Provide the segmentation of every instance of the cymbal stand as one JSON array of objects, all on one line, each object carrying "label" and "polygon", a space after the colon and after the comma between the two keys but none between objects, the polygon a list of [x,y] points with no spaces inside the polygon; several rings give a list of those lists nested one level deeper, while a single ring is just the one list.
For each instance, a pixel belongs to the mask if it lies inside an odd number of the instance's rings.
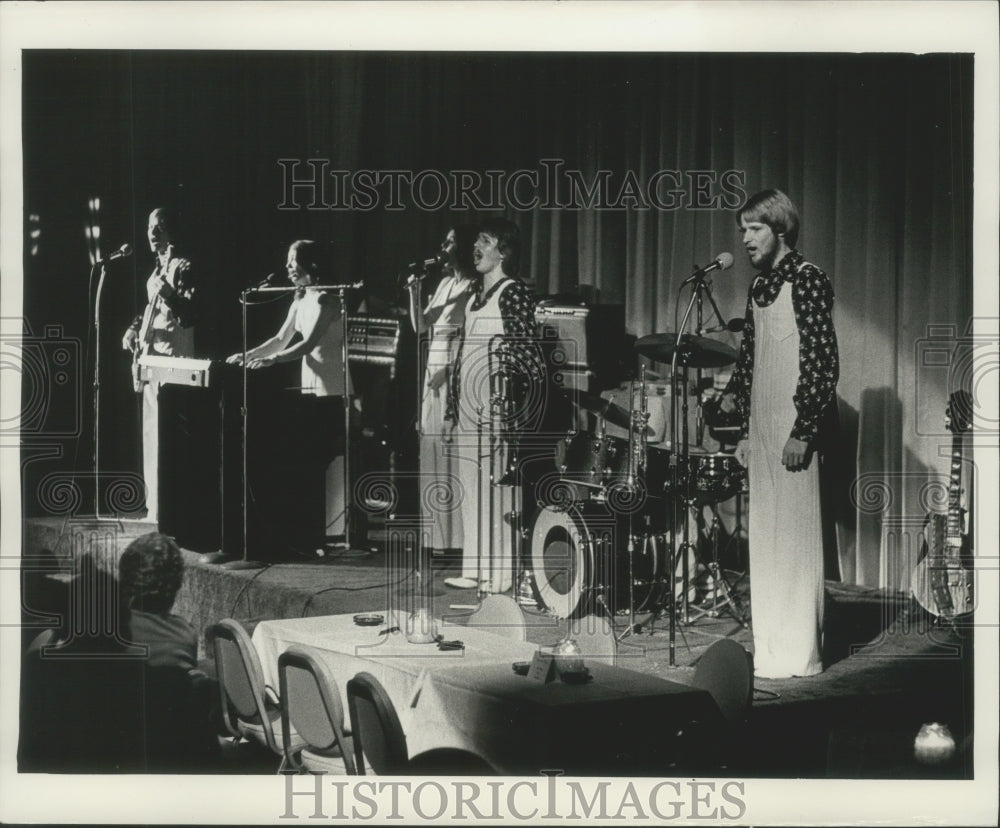
[{"label": "cymbal stand", "polygon": [[[633,381],[630,387],[630,401],[629,442],[626,484],[632,492],[642,483],[647,465],[647,431],[649,418],[647,393],[645,375],[645,366],[641,366],[638,389]],[[620,642],[629,635],[637,632],[645,624],[655,621],[663,607],[639,623],[636,622],[635,607],[635,583],[634,560],[637,540],[641,542],[645,552],[645,545],[651,541],[647,515],[643,533],[639,535],[635,534],[634,513],[630,511],[628,515],[628,538],[629,622],[625,630],[615,638]],[[638,392],[638,407],[636,398]]]}]

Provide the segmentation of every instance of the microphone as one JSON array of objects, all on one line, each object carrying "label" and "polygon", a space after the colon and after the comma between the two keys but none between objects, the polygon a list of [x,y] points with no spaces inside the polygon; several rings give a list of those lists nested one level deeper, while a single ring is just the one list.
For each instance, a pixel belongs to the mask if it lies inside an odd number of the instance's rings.
[{"label": "microphone", "polygon": [[251,288],[251,289],[255,290],[263,287],[267,285],[278,275],[277,272],[270,272],[266,277]]},{"label": "microphone", "polygon": [[735,333],[741,332],[744,328],[745,324],[745,319],[741,317],[737,317],[729,320],[726,324],[714,326],[710,328],[705,329],[703,333],[715,333],[723,331],[727,331]]},{"label": "microphone", "polygon": [[448,254],[442,251],[431,258],[426,259],[422,261],[412,262],[407,265],[407,271],[410,272],[417,270],[425,270],[433,266],[440,266],[447,262],[448,258]]},{"label": "microphone", "polygon": [[731,253],[727,252],[722,252],[711,263],[703,268],[698,268],[693,275],[689,277],[682,283],[682,287],[701,278],[706,274],[716,269],[723,270],[728,269],[734,264],[734,259]]},{"label": "microphone", "polygon": [[117,250],[105,258],[99,260],[94,264],[101,265],[108,263],[117,259],[131,256],[133,251],[131,245],[125,243]]}]

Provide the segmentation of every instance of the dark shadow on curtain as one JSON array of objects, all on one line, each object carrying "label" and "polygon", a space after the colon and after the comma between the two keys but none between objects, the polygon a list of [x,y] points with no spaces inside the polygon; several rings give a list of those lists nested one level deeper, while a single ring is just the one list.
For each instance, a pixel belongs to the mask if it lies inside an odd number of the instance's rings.
[{"label": "dark shadow on curtain", "polygon": [[852,551],[855,547],[855,513],[851,500],[851,488],[856,476],[856,465],[858,438],[858,412],[842,398],[838,396],[836,407],[831,406],[823,429],[827,437],[825,450],[820,456],[820,479],[825,579],[854,583],[854,564]]}]

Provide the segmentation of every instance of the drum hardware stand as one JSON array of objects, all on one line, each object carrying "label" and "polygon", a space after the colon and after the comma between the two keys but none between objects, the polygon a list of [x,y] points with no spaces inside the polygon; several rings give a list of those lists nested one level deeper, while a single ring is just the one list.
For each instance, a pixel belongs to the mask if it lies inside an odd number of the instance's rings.
[{"label": "drum hardware stand", "polygon": [[[637,620],[634,610],[634,580],[630,592],[630,623],[615,639],[622,644],[629,636],[641,634],[644,628],[648,628],[648,635],[656,633],[655,624],[667,612],[670,617],[670,627],[674,627],[677,611],[675,565],[670,559],[673,555],[672,541],[668,541],[665,533],[648,533],[642,536],[644,543],[653,543],[662,542],[668,551],[667,573],[658,582],[663,591],[649,612],[645,613]],[[690,654],[690,648],[683,627],[679,630],[685,647]],[[654,551],[654,555],[659,555],[658,551]]]},{"label": "drum hardware stand", "polygon": [[[717,502],[710,505],[712,516],[709,532],[712,548],[712,558],[707,567],[713,582],[710,601],[706,605],[695,610],[696,614],[690,617],[689,624],[705,617],[718,618],[725,608],[742,627],[748,628],[744,610],[734,591],[735,584],[730,585],[724,572],[718,561],[718,541],[720,522]],[[721,591],[723,600],[718,597]],[[697,505],[692,503],[689,507]]]}]

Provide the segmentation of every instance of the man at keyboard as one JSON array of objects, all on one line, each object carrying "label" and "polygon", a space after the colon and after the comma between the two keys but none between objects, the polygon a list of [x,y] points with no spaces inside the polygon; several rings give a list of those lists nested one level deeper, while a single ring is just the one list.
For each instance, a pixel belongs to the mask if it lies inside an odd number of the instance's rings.
[{"label": "man at keyboard", "polygon": [[158,382],[141,383],[139,357],[148,354],[179,357],[194,357],[194,329],[199,313],[200,295],[191,262],[177,254],[175,244],[176,218],[167,208],[159,207],[150,212],[147,233],[149,245],[155,256],[155,267],[146,284],[146,305],[143,313],[136,317],[123,336],[122,348],[133,353],[133,380],[136,391],[142,391],[143,474],[146,488],[147,519],[157,520],[158,487],[157,482],[158,436]]}]

